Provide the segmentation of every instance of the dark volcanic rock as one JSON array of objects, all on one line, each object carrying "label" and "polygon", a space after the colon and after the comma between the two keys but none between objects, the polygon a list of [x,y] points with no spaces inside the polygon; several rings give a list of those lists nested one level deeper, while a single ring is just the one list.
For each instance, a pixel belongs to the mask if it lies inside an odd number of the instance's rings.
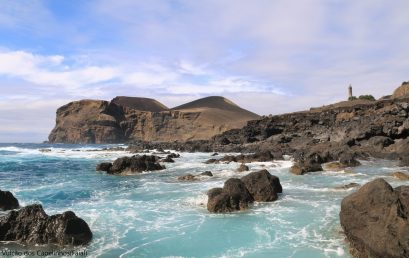
[{"label": "dark volcanic rock", "polygon": [[239,179],[235,178],[231,178],[226,181],[223,188],[215,188],[208,191],[208,201],[207,208],[210,212],[219,213],[231,212],[235,211],[244,210],[248,208],[249,204],[255,201],[248,191],[244,183]]},{"label": "dark volcanic rock", "polygon": [[255,201],[264,202],[269,202],[274,201],[278,199],[278,193],[282,193],[282,187],[279,178],[270,174],[266,169],[257,172],[253,172],[245,176],[241,179],[245,185],[249,192],[251,194]]},{"label": "dark volcanic rock", "polygon": [[96,170],[99,171],[106,171],[106,172],[110,171],[111,167],[112,167],[112,163],[107,162],[103,162],[101,163],[96,166]]},{"label": "dark volcanic rock", "polygon": [[89,227],[85,221],[75,215],[73,212],[69,211],[57,215],[49,216],[45,213],[41,205],[31,205],[18,210],[14,210],[5,216],[0,218],[0,241],[16,241],[25,244],[35,245],[36,244],[42,245],[46,244],[71,245],[84,245],[90,242],[92,238],[92,233]]},{"label": "dark volcanic rock", "polygon": [[344,198],[341,205],[340,221],[351,247],[351,253],[356,257],[388,257],[393,258],[404,257],[408,257],[409,251],[409,225],[408,221],[409,209],[409,186],[403,186],[393,189],[384,179],[377,179],[364,185],[356,192]]},{"label": "dark volcanic rock", "polygon": [[172,158],[180,158],[180,154],[174,153],[169,153],[171,154],[167,155],[167,157]]},{"label": "dark volcanic rock", "polygon": [[15,209],[19,208],[19,204],[18,200],[14,197],[12,193],[8,191],[1,191],[0,189],[0,210],[4,210],[4,211],[8,210]]},{"label": "dark volcanic rock", "polygon": [[159,156],[135,155],[131,157],[122,157],[117,159],[113,162],[111,166],[108,165],[112,163],[102,163],[97,166],[97,170],[104,171],[110,174],[133,173],[140,173],[146,171],[162,170],[166,168],[158,163]]},{"label": "dark volcanic rock", "polygon": [[163,162],[172,163],[176,162],[171,158],[170,154],[169,156],[168,154],[166,158],[161,161]]}]

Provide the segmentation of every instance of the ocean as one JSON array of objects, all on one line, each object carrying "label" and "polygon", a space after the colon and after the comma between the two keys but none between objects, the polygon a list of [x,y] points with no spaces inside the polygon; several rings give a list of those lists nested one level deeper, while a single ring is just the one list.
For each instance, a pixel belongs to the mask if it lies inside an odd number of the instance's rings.
[{"label": "ocean", "polygon": [[[331,171],[311,173],[303,176],[292,175],[288,170],[292,163],[290,157],[282,161],[249,163],[250,172],[234,172],[240,164],[203,164],[210,158],[211,153],[182,153],[175,163],[165,163],[167,169],[130,176],[114,176],[95,171],[95,167],[99,162],[112,161],[119,157],[132,154],[122,151],[103,151],[101,149],[125,145],[9,144],[0,144],[0,189],[11,191],[23,206],[40,202],[49,215],[71,210],[88,223],[95,236],[89,246],[73,249],[77,252],[86,252],[87,257],[296,257],[304,258],[331,257],[350,257],[339,221],[340,204],[343,198],[357,189],[340,190],[335,187],[353,183],[363,184],[377,177],[383,177],[394,186],[404,184],[390,176],[391,172],[406,170],[393,161],[377,160],[361,161],[363,165],[346,171]],[[279,177],[283,188],[283,193],[275,203],[256,203],[247,211],[228,214],[210,214],[206,209],[207,198],[206,191],[214,187],[221,187],[229,177],[238,177],[266,168],[270,173]],[[210,170],[215,176],[192,182],[178,182],[177,177],[188,173],[197,174]],[[33,250],[13,243],[0,243],[0,250]],[[50,150],[42,153],[41,148]],[[42,246],[33,249],[42,250]]]}]

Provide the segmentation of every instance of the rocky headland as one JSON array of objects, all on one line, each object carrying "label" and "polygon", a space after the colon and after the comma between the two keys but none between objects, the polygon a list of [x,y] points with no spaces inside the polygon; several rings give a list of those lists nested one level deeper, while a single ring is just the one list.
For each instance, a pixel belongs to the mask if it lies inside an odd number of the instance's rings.
[{"label": "rocky headland", "polygon": [[69,103],[59,108],[56,115],[56,124],[49,136],[49,143],[119,143],[137,141],[155,141],[166,142],[196,140],[208,139],[215,135],[231,129],[243,127],[248,120],[259,119],[258,115],[241,108],[226,98],[214,96],[201,99],[170,109],[154,99],[131,97],[117,97],[110,101],[98,100],[82,100]]}]

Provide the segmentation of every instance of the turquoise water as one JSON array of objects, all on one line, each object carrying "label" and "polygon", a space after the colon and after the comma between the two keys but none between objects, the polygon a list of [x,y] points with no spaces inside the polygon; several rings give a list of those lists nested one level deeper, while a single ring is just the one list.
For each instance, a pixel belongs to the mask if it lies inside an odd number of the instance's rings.
[{"label": "turquoise water", "polygon": [[[379,160],[363,161],[363,165],[348,172],[322,172],[301,176],[295,176],[289,173],[288,169],[292,164],[291,160],[248,164],[252,172],[264,168],[280,178],[284,192],[276,203],[256,203],[249,211],[222,215],[209,214],[206,209],[206,190],[215,187],[221,187],[224,181],[233,176],[239,177],[247,174],[234,172],[239,163],[206,165],[202,163],[211,157],[209,153],[181,153],[181,158],[172,164],[166,163],[167,170],[132,176],[112,176],[94,171],[96,164],[102,161],[111,161],[118,157],[131,154],[125,152],[95,151],[109,145],[56,145],[34,144],[0,144],[0,189],[12,191],[23,205],[41,203],[48,214],[60,213],[70,209],[88,222],[94,234],[94,239],[86,249],[89,257],[304,257],[350,257],[342,234],[338,216],[342,198],[355,190],[336,190],[334,187],[354,182],[362,184],[381,176],[394,185],[403,184],[388,175],[392,172],[405,169],[397,167],[395,162]],[[177,176],[189,173],[199,173],[207,170],[212,171],[215,176],[195,182],[177,182]],[[51,148],[50,152],[39,152],[40,148]],[[8,245],[0,245],[0,249],[13,248]]]}]

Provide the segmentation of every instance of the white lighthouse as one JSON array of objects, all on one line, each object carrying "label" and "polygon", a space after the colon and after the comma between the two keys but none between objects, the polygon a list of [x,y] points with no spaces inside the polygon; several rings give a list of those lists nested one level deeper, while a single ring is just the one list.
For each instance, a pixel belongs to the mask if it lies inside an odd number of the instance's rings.
[{"label": "white lighthouse", "polygon": [[353,97],[352,85],[350,84],[348,88],[348,94],[349,92],[348,96],[349,94],[349,99]]}]

